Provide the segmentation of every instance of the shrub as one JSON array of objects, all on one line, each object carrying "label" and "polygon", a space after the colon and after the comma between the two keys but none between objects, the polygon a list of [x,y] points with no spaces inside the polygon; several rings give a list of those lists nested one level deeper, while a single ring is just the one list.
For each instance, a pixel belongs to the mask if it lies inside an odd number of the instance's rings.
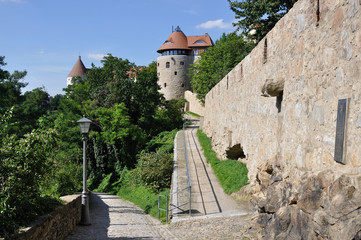
[{"label": "shrub", "polygon": [[173,153],[174,144],[174,140],[175,136],[179,129],[175,129],[171,131],[165,131],[160,133],[156,136],[151,139],[146,145],[146,147],[142,152],[142,153],[160,151],[160,152],[169,153]]},{"label": "shrub", "polygon": [[43,214],[53,206],[59,204],[59,201],[53,198],[42,195],[41,188],[41,183],[50,171],[53,163],[48,158],[55,143],[54,138],[54,133],[52,130],[46,131],[35,130],[29,134],[26,134],[24,138],[17,140],[14,136],[3,138],[0,144],[0,229],[0,236],[5,236],[11,234],[19,227],[26,224],[32,220],[37,216]]},{"label": "shrub", "polygon": [[173,170],[173,164],[172,155],[161,152],[140,154],[135,174],[138,176],[142,184],[147,187],[156,192],[164,188],[169,188],[170,186],[171,178]]}]

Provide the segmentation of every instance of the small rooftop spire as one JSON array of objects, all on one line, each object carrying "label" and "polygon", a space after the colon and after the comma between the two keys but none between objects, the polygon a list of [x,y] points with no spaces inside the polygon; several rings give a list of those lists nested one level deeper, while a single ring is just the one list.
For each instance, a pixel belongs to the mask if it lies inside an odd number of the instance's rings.
[{"label": "small rooftop spire", "polygon": [[177,26],[174,31],[177,32],[182,32],[182,31],[179,26]]}]

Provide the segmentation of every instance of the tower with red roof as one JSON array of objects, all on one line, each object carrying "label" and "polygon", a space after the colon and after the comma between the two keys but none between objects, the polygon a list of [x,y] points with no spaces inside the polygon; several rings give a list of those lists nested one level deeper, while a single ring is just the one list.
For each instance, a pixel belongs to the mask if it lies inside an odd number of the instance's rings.
[{"label": "tower with red roof", "polygon": [[157,65],[158,83],[161,88],[160,92],[164,94],[166,100],[183,98],[186,90],[190,90],[191,88],[189,79],[187,75],[189,66],[195,62],[199,58],[201,53],[205,51],[208,47],[213,46],[213,42],[208,34],[196,36],[186,36],[178,26],[157,51],[162,55],[157,58]]},{"label": "tower with red roof", "polygon": [[67,86],[71,85],[72,83],[72,78],[74,77],[78,77],[85,78],[85,75],[88,70],[84,65],[81,59],[81,57],[80,55],[77,61],[69,74],[68,73],[67,80]]}]

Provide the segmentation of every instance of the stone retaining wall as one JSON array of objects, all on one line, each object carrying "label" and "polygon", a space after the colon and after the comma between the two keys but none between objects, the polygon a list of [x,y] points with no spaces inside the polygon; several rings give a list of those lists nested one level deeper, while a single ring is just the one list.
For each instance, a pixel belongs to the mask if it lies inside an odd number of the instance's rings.
[{"label": "stone retaining wall", "polygon": [[197,114],[201,116],[204,116],[204,112],[205,108],[204,108],[196,97],[196,94],[191,92],[192,91],[185,91],[185,95],[186,105],[185,111],[189,111]]},{"label": "stone retaining wall", "polygon": [[[248,189],[253,195],[253,201],[258,206],[260,214],[259,223],[265,228],[268,239],[298,239],[322,239],[351,239],[361,231],[361,73],[361,0],[299,0],[289,12],[276,25],[249,55],[241,62],[218,84],[207,94],[206,99],[203,130],[212,140],[213,147],[220,158],[237,157],[248,165],[250,184]],[[337,163],[334,158],[338,99],[349,99],[349,110],[346,119],[346,136],[344,164]]]},{"label": "stone retaining wall", "polygon": [[14,235],[8,239],[21,240],[38,240],[42,239],[53,240],[58,240],[65,239],[80,221],[81,217],[81,195],[70,195],[68,196],[61,197],[62,200],[66,201],[66,204],[59,207],[54,211],[47,215],[42,217],[30,227],[23,229],[21,233]]}]

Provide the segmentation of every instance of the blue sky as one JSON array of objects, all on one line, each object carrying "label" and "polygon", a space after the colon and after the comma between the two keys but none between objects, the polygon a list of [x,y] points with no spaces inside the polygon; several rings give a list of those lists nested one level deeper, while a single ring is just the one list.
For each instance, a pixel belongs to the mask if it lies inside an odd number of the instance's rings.
[{"label": "blue sky", "polygon": [[91,67],[91,63],[101,67],[100,59],[109,52],[114,56],[129,60],[138,65],[146,65],[155,60],[159,55],[156,51],[168,37],[171,33],[173,27],[180,26],[185,35],[200,35],[208,33],[215,42],[224,33],[233,32],[234,13],[230,10],[227,0],[56,0],[0,0],[1,19],[0,24],[0,56],[5,56],[6,65],[2,68],[11,71],[18,70],[27,70],[28,74],[24,81],[30,84],[23,90],[25,91],[44,86],[49,95],[63,94],[62,89],[66,87],[66,78],[80,54],[86,67]]}]

